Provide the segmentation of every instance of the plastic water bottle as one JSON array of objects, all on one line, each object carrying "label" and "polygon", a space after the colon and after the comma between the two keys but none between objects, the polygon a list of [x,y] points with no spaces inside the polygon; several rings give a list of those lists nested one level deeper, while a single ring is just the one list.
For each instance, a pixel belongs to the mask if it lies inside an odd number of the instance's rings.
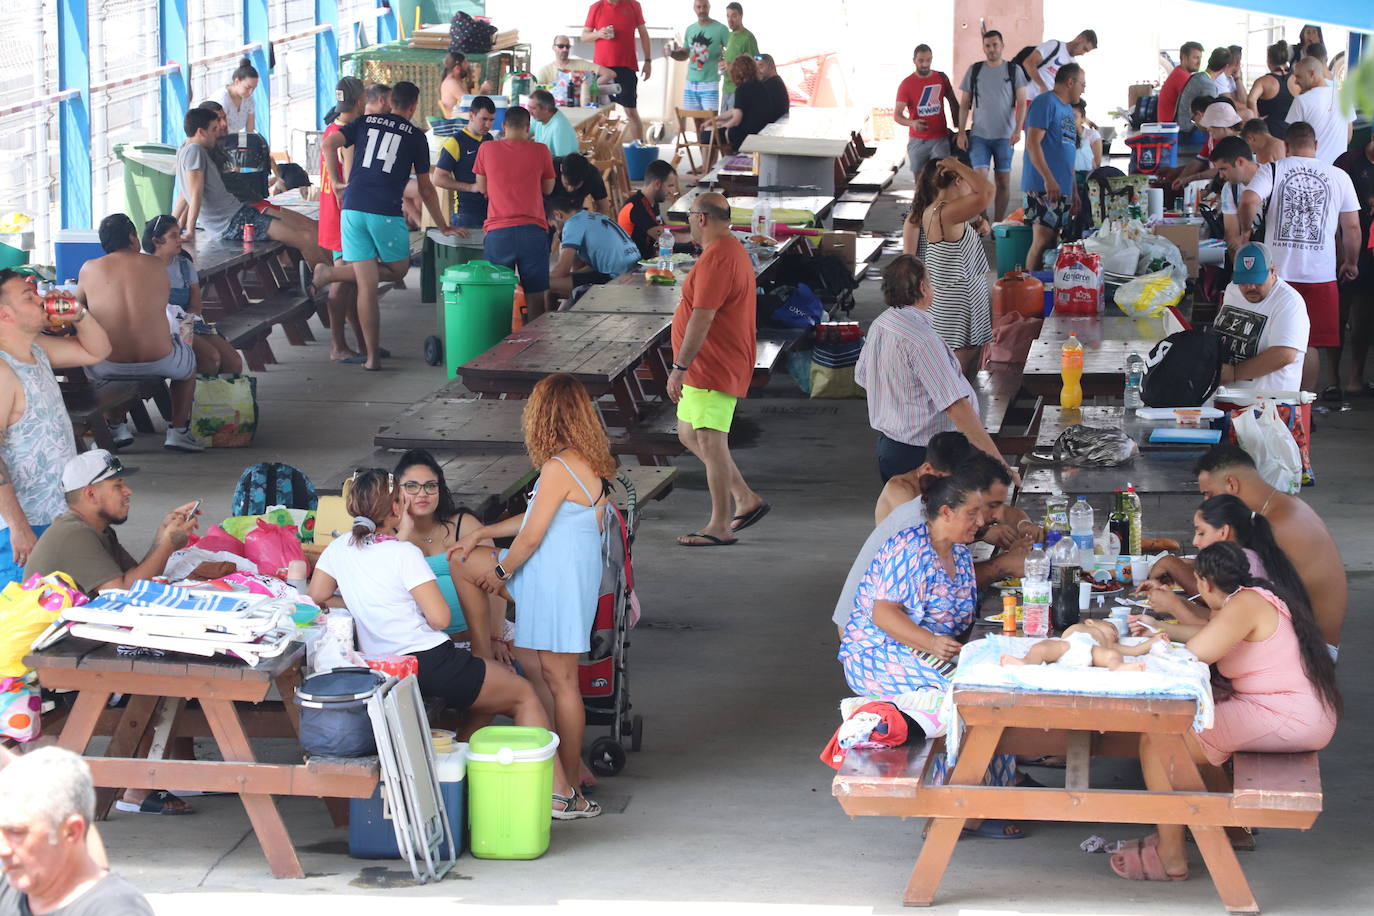
[{"label": "plastic water bottle", "polygon": [[1050,572],[1050,561],[1042,543],[1036,543],[1026,557],[1024,561],[1024,574],[1023,579],[1048,581]]},{"label": "plastic water bottle", "polygon": [[658,246],[659,268],[671,269],[674,243],[674,238],[671,230],[664,226],[658,240]]},{"label": "plastic water bottle", "polygon": [[1063,537],[1067,536],[1069,532],[1068,505],[1067,497],[1056,488],[1046,502],[1045,535],[1045,545],[1047,549],[1051,548]]},{"label": "plastic water bottle", "polygon": [[1145,372],[1145,361],[1139,354],[1133,352],[1128,356],[1125,366],[1125,386],[1123,400],[1126,409],[1137,409],[1144,406],[1142,395],[1143,380]]},{"label": "plastic water bottle", "polygon": [[1050,624],[1050,610],[1052,593],[1050,581],[1050,560],[1041,543],[1036,543],[1024,561],[1024,574],[1022,580],[1023,632],[1030,637],[1044,637],[1048,635]]},{"label": "plastic water bottle", "polygon": [[1078,550],[1078,565],[1085,569],[1091,569],[1094,561],[1094,528],[1093,509],[1084,496],[1079,496],[1070,510],[1070,532],[1074,543]]},{"label": "plastic water bottle", "polygon": [[772,238],[773,232],[773,218],[771,202],[766,198],[760,197],[755,202],[752,213],[751,224],[753,234]]}]

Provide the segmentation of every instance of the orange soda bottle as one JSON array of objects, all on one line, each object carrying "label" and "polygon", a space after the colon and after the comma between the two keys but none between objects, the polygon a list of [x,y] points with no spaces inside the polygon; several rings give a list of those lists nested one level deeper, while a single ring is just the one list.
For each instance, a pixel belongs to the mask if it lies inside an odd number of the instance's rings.
[{"label": "orange soda bottle", "polygon": [[1060,408],[1075,409],[1080,408],[1082,401],[1082,390],[1080,382],[1083,370],[1083,346],[1072,332],[1061,348],[1061,373],[1062,385],[1060,399]]}]

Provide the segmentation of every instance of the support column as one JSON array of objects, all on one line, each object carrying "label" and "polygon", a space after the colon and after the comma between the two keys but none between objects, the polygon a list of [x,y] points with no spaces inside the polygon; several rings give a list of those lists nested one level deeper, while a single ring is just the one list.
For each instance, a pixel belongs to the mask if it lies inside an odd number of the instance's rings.
[{"label": "support column", "polygon": [[162,77],[160,94],[161,116],[161,137],[164,144],[177,146],[185,139],[183,127],[184,117],[189,107],[189,54],[187,4],[186,0],[159,0],[159,59],[161,64],[179,63],[181,68]]},{"label": "support column", "polygon": [[256,132],[270,143],[270,75],[268,47],[270,43],[268,0],[243,0],[243,36],[245,44],[259,43],[262,47],[249,55],[260,78],[254,97]]},{"label": "support column", "polygon": [[58,33],[58,90],[77,90],[78,95],[59,103],[60,157],[60,197],[61,227],[68,229],[89,229],[92,225],[92,165],[89,108],[90,85],[87,0],[57,0]]},{"label": "support column", "polygon": [[330,29],[315,35],[316,88],[316,130],[321,126],[325,115],[335,104],[335,88],[339,78],[337,33],[338,23],[338,0],[315,0],[315,20],[317,25],[330,25]]}]

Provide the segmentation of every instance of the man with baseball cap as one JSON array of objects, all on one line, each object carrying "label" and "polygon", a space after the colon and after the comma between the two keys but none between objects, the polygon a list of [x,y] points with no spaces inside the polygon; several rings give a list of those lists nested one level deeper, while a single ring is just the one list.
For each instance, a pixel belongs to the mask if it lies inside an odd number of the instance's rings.
[{"label": "man with baseball cap", "polygon": [[1207,135],[1207,140],[1192,161],[1181,168],[1172,182],[1174,190],[1180,190],[1193,181],[1210,179],[1218,173],[1209,158],[1219,142],[1229,137],[1239,136],[1243,122],[1233,104],[1228,99],[1210,102],[1197,122]]},{"label": "man with baseball cap", "polygon": [[1303,362],[1309,331],[1309,320],[1303,299],[1295,289],[1277,276],[1271,252],[1264,243],[1250,242],[1240,247],[1236,254],[1232,280],[1225,290],[1222,306],[1214,322],[1214,329],[1221,338],[1223,355],[1222,382],[1229,387],[1283,391],[1300,390]]},{"label": "man with baseball cap", "polygon": [[62,471],[62,483],[69,511],[57,517],[38,541],[24,571],[25,577],[62,571],[71,576],[81,590],[92,597],[103,590],[128,588],[133,582],[161,575],[171,554],[186,546],[196,527],[195,501],[172,510],[159,525],[149,552],[139,563],[121,545],[113,529],[128,519],[131,491],[123,479],[130,471],[124,468],[118,457],[103,449],[94,449],[71,458]]}]

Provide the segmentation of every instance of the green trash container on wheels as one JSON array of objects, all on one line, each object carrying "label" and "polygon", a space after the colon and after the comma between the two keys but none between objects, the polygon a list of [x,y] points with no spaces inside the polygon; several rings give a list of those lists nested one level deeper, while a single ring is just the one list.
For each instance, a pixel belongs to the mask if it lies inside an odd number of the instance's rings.
[{"label": "green trash container on wheels", "polygon": [[177,147],[147,141],[139,144],[115,144],[114,151],[123,164],[127,214],[141,232],[146,222],[159,215],[171,213],[175,186],[176,161]]},{"label": "green trash container on wheels", "polygon": [[[481,260],[475,260],[447,268],[441,277],[440,328],[443,341],[438,341],[450,380],[456,378],[459,367],[487,350],[511,332],[512,314],[517,277],[513,269]],[[437,366],[440,360],[431,360],[431,341],[426,341],[426,361]]]}]

